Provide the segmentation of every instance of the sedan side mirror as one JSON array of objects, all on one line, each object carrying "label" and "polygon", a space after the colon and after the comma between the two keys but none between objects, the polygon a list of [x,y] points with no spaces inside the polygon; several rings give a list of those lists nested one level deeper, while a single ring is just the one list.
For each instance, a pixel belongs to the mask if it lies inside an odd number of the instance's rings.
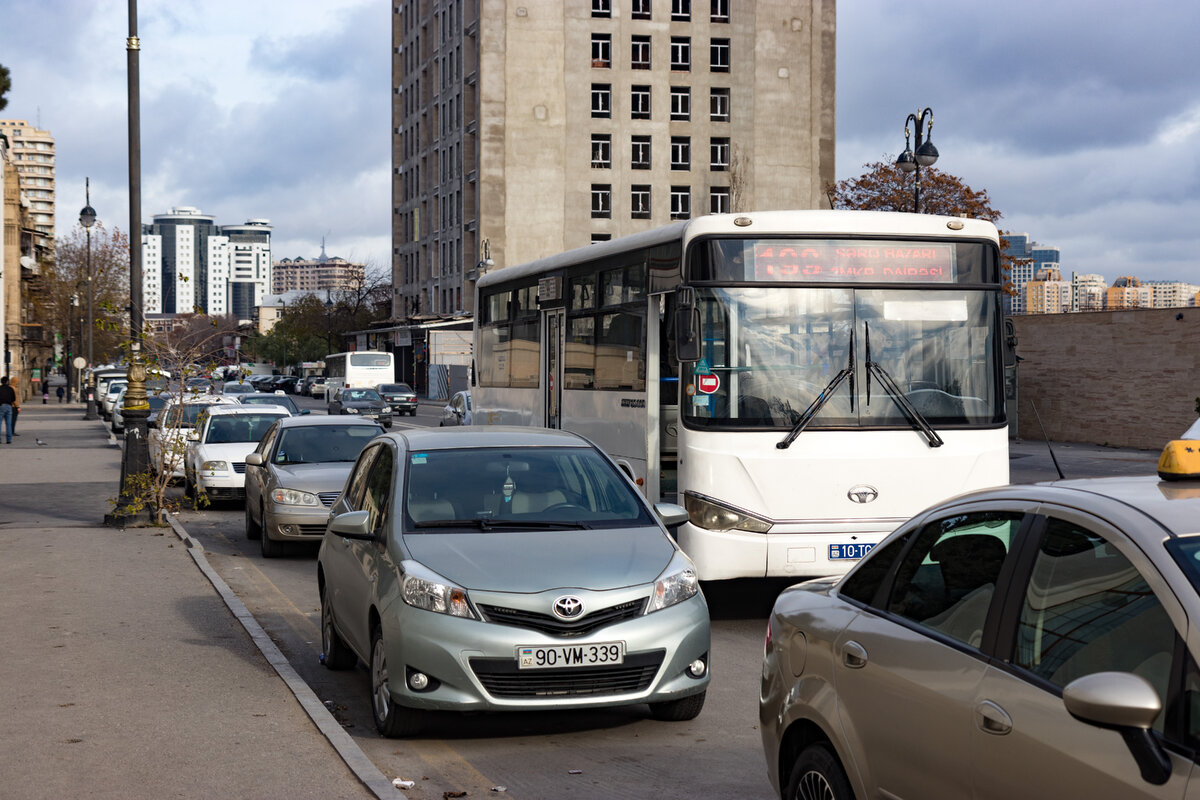
[{"label": "sedan side mirror", "polygon": [[688,520],[689,515],[686,509],[676,504],[659,502],[654,504],[654,511],[664,526],[668,528],[672,528],[682,524]]},{"label": "sedan side mirror", "polygon": [[371,541],[377,539],[370,527],[370,513],[365,510],[357,510],[335,516],[330,520],[328,528],[329,532],[350,539]]},{"label": "sedan side mirror", "polygon": [[310,414],[311,410],[309,409],[303,409],[300,411],[300,415],[306,415]]},{"label": "sedan side mirror", "polygon": [[1068,712],[1085,723],[1115,730],[1120,733],[1139,767],[1143,779],[1154,785],[1163,785],[1171,776],[1171,762],[1151,733],[1152,726],[1162,710],[1162,703],[1156,691],[1149,682],[1136,674],[1123,672],[1100,672],[1084,676],[1069,683],[1063,690],[1063,702]]},{"label": "sedan side mirror", "polygon": [[264,460],[262,454],[255,452],[246,455],[245,464],[248,466],[253,466],[257,467],[264,465]]}]

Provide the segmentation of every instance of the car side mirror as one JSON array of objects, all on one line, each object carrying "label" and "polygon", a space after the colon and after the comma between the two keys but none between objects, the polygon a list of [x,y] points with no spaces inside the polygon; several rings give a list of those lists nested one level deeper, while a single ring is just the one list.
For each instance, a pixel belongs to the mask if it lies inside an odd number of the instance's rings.
[{"label": "car side mirror", "polygon": [[303,409],[300,411],[300,415],[307,415],[311,413],[311,409]]},{"label": "car side mirror", "polygon": [[676,504],[660,502],[654,504],[654,510],[659,519],[665,527],[670,528],[680,525],[688,520],[689,515],[686,509]]},{"label": "car side mirror", "polygon": [[189,441],[198,442],[200,439],[199,433],[196,429],[192,429],[187,432],[186,439]]},{"label": "car side mirror", "polygon": [[1140,676],[1125,672],[1100,672],[1084,676],[1069,683],[1063,690],[1063,704],[1071,715],[1084,722],[1100,727],[1113,729],[1120,733],[1139,768],[1143,779],[1154,785],[1163,785],[1171,776],[1171,763],[1150,731],[1162,709],[1162,703],[1156,691],[1149,682]]},{"label": "car side mirror", "polygon": [[370,527],[370,513],[365,510],[357,510],[337,515],[330,520],[328,527],[328,532],[350,539],[371,541],[377,539]]},{"label": "car side mirror", "polygon": [[261,466],[265,463],[263,457],[260,453],[254,452],[247,455],[245,459],[245,464],[248,466],[254,466],[256,467]]}]

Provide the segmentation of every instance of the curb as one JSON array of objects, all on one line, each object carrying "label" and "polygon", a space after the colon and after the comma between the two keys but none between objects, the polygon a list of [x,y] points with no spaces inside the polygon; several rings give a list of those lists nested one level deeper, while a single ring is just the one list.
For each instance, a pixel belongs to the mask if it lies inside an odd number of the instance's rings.
[{"label": "curb", "polygon": [[240,622],[264,657],[288,687],[314,724],[364,786],[381,800],[408,800],[362,751],[354,740],[335,719],[266,633],[244,604],[209,564],[202,545],[190,536],[174,516],[167,515],[171,528],[188,549],[189,554],[197,566],[213,586],[236,619]]}]

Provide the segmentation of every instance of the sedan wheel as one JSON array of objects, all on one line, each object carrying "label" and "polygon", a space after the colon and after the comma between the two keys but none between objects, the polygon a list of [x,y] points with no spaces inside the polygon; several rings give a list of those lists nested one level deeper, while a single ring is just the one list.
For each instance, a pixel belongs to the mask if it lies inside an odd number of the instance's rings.
[{"label": "sedan wheel", "polygon": [[392,738],[414,735],[420,729],[419,714],[417,710],[399,706],[393,702],[390,691],[388,667],[381,629],[377,626],[372,633],[371,659],[370,668],[372,711],[377,730],[381,735]]},{"label": "sedan wheel", "polygon": [[854,796],[842,767],[825,744],[814,744],[806,748],[797,759],[792,771],[785,797],[789,800],[854,800]]},{"label": "sedan wheel", "polygon": [[285,547],[285,543],[271,539],[270,532],[272,528],[265,507],[261,510],[260,535],[259,537],[261,553],[264,558],[273,558],[282,555]]},{"label": "sedan wheel", "polygon": [[[649,704],[651,715],[654,719],[662,721],[685,721],[695,719],[703,708],[706,698],[706,691],[675,700]],[[571,508],[579,508],[572,505]],[[561,504],[565,506],[570,504]]]},{"label": "sedan wheel", "polygon": [[321,658],[322,664],[329,670],[344,670],[355,666],[357,659],[355,655],[344,642],[334,626],[332,609],[328,597],[328,592],[322,593],[321,616],[322,651]]}]

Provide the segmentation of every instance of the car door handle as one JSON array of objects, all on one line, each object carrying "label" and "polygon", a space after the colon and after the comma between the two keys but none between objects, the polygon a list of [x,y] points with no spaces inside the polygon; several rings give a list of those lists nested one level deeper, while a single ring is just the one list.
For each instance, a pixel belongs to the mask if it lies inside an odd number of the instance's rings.
[{"label": "car door handle", "polygon": [[975,709],[976,724],[983,732],[995,735],[1005,735],[1011,732],[1013,726],[1011,718],[1004,709],[992,701],[984,700],[979,703]]},{"label": "car door handle", "polygon": [[856,641],[851,640],[844,643],[841,649],[842,657],[842,661],[845,666],[852,669],[860,669],[866,665],[868,661],[868,654],[864,647]]}]

